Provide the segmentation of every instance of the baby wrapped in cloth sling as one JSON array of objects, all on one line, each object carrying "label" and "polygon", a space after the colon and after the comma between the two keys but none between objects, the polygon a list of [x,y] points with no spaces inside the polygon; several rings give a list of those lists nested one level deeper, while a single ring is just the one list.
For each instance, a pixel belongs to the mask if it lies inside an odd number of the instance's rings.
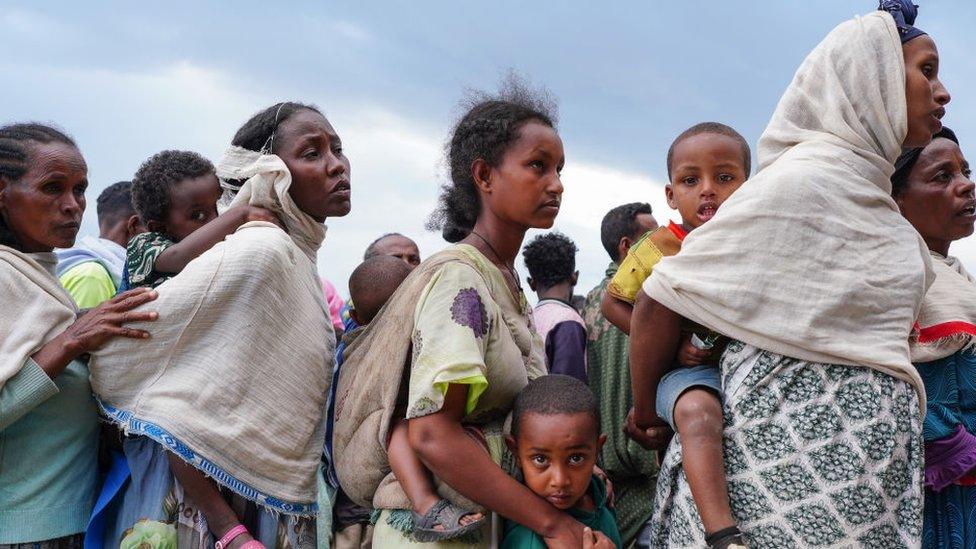
[{"label": "baby wrapped in cloth sling", "polygon": [[[288,194],[292,179],[281,158],[232,146],[218,164],[217,173],[225,190],[220,209],[246,204],[267,208],[278,215],[288,232],[268,222],[248,222],[157,289],[159,298],[143,307],[160,313],[157,321],[137,326],[152,333],[150,340],[115,339],[91,357],[92,386],[105,413],[128,432],[148,436],[241,496],[282,513],[308,515],[316,511],[316,475],[324,442],[324,411],[330,384],[334,349],[333,329],[316,270],[316,254],[325,236],[326,227],[300,210]],[[234,197],[235,182],[245,181]]]},{"label": "baby wrapped in cloth sling", "polygon": [[[333,440],[335,468],[343,491],[357,504],[378,509],[409,509],[411,504],[390,469],[386,448],[392,421],[396,419],[402,394],[412,375],[427,379],[410,368],[418,354],[417,342],[412,346],[418,304],[433,287],[432,280],[449,269],[462,270],[469,273],[467,280],[483,282],[482,291],[490,291],[499,310],[499,317],[493,320],[490,311],[488,323],[531,349],[525,355],[513,343],[499,360],[485,364],[487,370],[511,368],[509,381],[514,384],[503,389],[513,397],[529,379],[546,373],[541,340],[517,306],[500,274],[467,245],[457,245],[435,254],[414,270],[359,337],[347,349],[336,392],[335,422]],[[493,461],[503,463],[502,417],[479,423]],[[482,507],[472,502],[444,483],[435,478],[438,494],[459,506],[470,511],[485,511]],[[505,383],[489,372],[488,377],[499,381],[499,388]],[[424,337],[424,345],[429,345],[433,337]],[[531,313],[522,301],[525,314]],[[519,383],[510,380],[520,377]],[[460,292],[476,291],[470,288]]]}]

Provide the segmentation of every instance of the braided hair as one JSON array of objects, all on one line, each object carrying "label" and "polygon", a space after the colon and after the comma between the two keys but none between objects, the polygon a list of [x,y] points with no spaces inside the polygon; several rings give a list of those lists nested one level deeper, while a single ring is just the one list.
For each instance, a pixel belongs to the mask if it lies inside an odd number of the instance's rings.
[{"label": "braided hair", "polygon": [[[72,138],[54,127],[39,123],[16,123],[0,127],[0,177],[9,185],[17,183],[30,168],[32,149],[29,143],[62,143],[77,148],[76,144]],[[21,247],[16,237],[7,225],[6,221],[0,215],[0,244],[17,249]]]},{"label": "braided hair", "polygon": [[533,90],[516,75],[510,74],[503,82],[497,96],[474,92],[461,104],[468,107],[466,112],[455,125],[445,150],[449,167],[450,183],[442,187],[438,207],[429,218],[426,225],[429,230],[441,230],[443,237],[449,242],[456,242],[469,235],[480,213],[481,203],[471,170],[474,160],[483,159],[490,167],[497,167],[506,151],[520,136],[520,130],[528,122],[535,121],[555,129],[557,118],[554,100],[545,90]]}]

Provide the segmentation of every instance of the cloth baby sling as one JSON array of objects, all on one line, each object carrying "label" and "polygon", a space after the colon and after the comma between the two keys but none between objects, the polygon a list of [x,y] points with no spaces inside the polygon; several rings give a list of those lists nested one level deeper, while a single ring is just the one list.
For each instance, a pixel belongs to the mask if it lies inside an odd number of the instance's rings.
[{"label": "cloth baby sling", "polygon": [[[410,341],[414,326],[414,311],[420,297],[431,278],[447,263],[458,261],[470,266],[487,281],[487,276],[466,253],[456,248],[449,248],[430,257],[411,273],[363,332],[347,349],[338,382],[333,441],[335,469],[342,489],[353,501],[364,507],[390,509],[407,509],[412,506],[391,471],[386,448],[391,422],[394,418],[402,383],[408,380],[411,348]],[[469,511],[484,509],[458,493],[451,487],[435,478],[438,494]],[[502,438],[486,436],[490,449],[498,445]]]}]

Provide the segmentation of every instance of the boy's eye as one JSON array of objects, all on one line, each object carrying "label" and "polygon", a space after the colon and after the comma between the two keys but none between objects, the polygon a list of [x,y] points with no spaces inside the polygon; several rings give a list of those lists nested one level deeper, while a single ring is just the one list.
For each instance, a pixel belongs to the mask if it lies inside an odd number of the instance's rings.
[{"label": "boy's eye", "polygon": [[204,221],[206,218],[206,213],[202,211],[194,211],[191,215],[191,219],[197,221]]},{"label": "boy's eye", "polygon": [[533,455],[530,459],[533,464],[537,466],[541,466],[545,465],[548,461],[546,457],[541,455]]},{"label": "boy's eye", "polygon": [[699,180],[695,177],[689,176],[690,177],[686,177],[681,180],[684,184],[691,186],[691,185],[695,185],[698,181]]},{"label": "boy's eye", "polygon": [[720,174],[719,177],[719,181],[722,182],[730,182],[734,180],[734,177],[730,174]]},{"label": "boy's eye", "polygon": [[571,456],[570,456],[569,460],[570,464],[574,465],[578,465],[582,464],[585,460],[585,456],[581,454],[575,454]]},{"label": "boy's eye", "polygon": [[536,170],[543,171],[545,167],[544,163],[539,160],[535,160],[530,163],[530,166],[536,169]]}]

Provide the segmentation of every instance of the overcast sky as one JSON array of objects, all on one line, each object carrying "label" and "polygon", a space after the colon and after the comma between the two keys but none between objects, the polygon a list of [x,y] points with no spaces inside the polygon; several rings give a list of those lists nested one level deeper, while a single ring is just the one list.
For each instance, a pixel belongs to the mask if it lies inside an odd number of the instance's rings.
[{"label": "overcast sky", "polygon": [[[105,186],[130,177],[146,158],[163,149],[192,149],[216,161],[239,126],[254,112],[283,99],[318,104],[339,132],[352,167],[353,209],[348,217],[328,220],[329,232],[319,260],[320,271],[345,293],[347,278],[368,243],[379,234],[398,230],[418,240],[424,258],[445,245],[438,235],[422,229],[444,179],[443,146],[465,89],[493,89],[510,67],[550,90],[559,101],[560,129],[567,155],[563,208],[554,226],[576,240],[581,278],[577,293],[584,293],[600,280],[610,259],[599,243],[599,223],[608,208],[630,201],[649,201],[662,224],[673,216],[664,201],[665,153],[673,137],[690,125],[711,119],[736,127],[754,147],[779,98],[804,56],[839,22],[875,7],[873,2],[791,0],[772,2],[419,2],[238,2],[213,5],[197,2],[136,3],[132,2],[7,2],[0,17],[1,122],[33,120],[56,123],[75,137],[88,163],[91,183],[83,233],[96,234],[94,199]],[[942,58],[942,78],[953,97],[945,122],[956,131],[968,156],[976,134],[976,64],[972,34],[976,4],[967,1],[922,1],[917,25],[935,38]],[[976,242],[957,242],[951,250],[976,271]]]}]

